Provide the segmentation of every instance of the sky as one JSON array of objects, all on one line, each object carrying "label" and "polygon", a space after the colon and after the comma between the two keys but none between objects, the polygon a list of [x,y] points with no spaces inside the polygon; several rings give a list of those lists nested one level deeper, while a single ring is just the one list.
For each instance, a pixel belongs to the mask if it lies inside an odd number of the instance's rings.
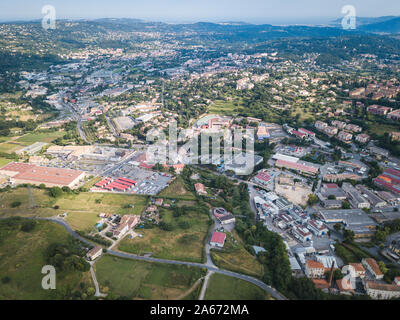
[{"label": "sky", "polygon": [[0,0],[0,20],[4,21],[36,19],[44,17],[41,12],[44,5],[53,5],[56,10],[57,18],[80,19],[111,18],[137,18],[152,21],[161,21],[175,23],[203,21],[217,22],[228,21],[242,21],[252,23],[290,24],[313,24],[324,23],[342,16],[341,10],[344,5],[353,5],[356,9],[357,16],[364,17],[373,17],[389,15],[400,16],[400,0],[383,0],[379,1],[373,0]]}]

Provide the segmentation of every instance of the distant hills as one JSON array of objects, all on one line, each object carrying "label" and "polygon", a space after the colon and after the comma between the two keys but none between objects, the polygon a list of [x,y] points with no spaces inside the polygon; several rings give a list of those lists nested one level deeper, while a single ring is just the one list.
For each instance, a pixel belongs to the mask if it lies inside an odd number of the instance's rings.
[{"label": "distant hills", "polygon": [[387,20],[380,22],[364,25],[359,28],[362,30],[368,32],[380,33],[384,33],[395,34],[400,33],[400,17],[396,17],[389,20]]}]

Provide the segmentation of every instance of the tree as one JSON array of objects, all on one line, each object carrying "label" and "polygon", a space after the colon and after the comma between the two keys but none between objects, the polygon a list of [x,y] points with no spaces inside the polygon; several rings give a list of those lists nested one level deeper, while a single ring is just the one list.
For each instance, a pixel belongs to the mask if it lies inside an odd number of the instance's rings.
[{"label": "tree", "polygon": [[53,187],[49,189],[50,196],[51,196],[55,198],[56,198],[60,197],[63,193],[62,189],[58,187]]},{"label": "tree", "polygon": [[336,232],[340,232],[341,228],[342,230],[342,225],[339,223],[337,223],[333,226]]},{"label": "tree", "polygon": [[317,202],[318,204],[318,197],[316,195],[312,194],[310,194],[308,198],[308,201],[307,202],[309,206],[314,206]]},{"label": "tree", "polygon": [[345,229],[343,233],[345,243],[346,242],[353,242],[354,240],[355,235],[353,231],[351,230]]}]

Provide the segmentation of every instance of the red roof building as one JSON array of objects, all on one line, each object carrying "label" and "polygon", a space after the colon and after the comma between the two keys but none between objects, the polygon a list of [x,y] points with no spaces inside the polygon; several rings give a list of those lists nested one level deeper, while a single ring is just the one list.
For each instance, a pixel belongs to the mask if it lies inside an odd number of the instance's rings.
[{"label": "red roof building", "polygon": [[226,234],[221,232],[214,232],[212,235],[210,243],[212,246],[223,247],[226,239]]}]

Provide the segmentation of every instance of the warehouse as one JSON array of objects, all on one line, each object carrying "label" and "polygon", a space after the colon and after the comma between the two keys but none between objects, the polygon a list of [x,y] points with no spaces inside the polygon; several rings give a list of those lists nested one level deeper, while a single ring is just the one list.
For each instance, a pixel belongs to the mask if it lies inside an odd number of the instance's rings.
[{"label": "warehouse", "polygon": [[54,186],[62,187],[66,186],[72,189],[79,187],[80,182],[84,181],[85,173],[81,171],[68,169],[44,167],[25,163],[20,163],[12,162],[1,168],[0,169],[0,174],[10,177],[10,183],[17,185],[22,184],[28,184],[39,185],[43,184],[47,187],[56,187]]}]

